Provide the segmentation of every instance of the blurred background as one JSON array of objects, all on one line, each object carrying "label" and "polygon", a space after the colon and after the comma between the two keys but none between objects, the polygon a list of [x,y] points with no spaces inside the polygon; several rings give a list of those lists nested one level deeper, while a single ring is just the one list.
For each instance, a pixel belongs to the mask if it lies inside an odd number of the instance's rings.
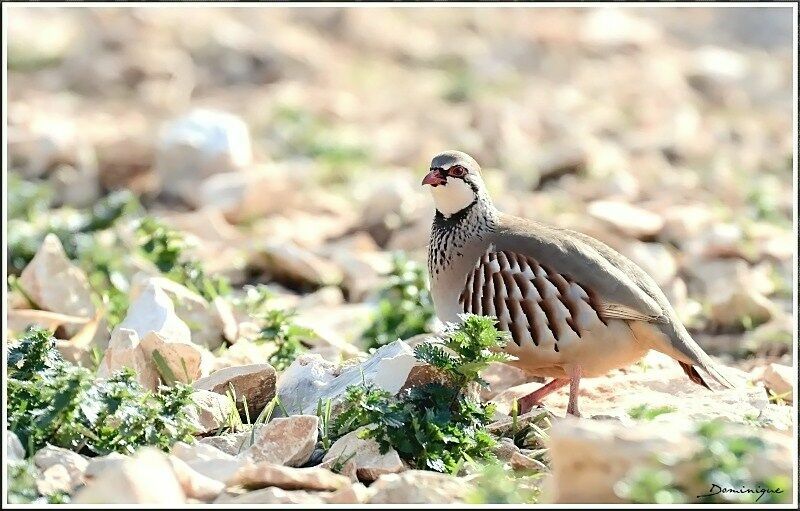
[{"label": "blurred background", "polygon": [[[46,233],[56,231],[69,257],[87,273],[95,294],[106,300],[126,291],[140,264],[129,260],[124,229],[111,238],[105,232],[128,212],[131,203],[184,235],[206,275],[224,276],[237,294],[245,285],[266,284],[281,302],[297,308],[316,331],[357,343],[387,279],[400,278],[410,303],[424,302],[422,263],[434,206],[419,184],[432,155],[447,148],[467,151],[482,164],[495,201],[502,210],[591,234],[632,258],[655,277],[703,347],[746,370],[765,359],[791,365],[793,232],[792,227],[792,17],[791,8],[440,8],[196,8],[192,7],[92,8],[8,8],[8,85],[9,275],[18,275],[34,255]],[[425,329],[392,325],[381,327],[389,340]],[[391,259],[396,252],[405,253],[411,264]]]}]

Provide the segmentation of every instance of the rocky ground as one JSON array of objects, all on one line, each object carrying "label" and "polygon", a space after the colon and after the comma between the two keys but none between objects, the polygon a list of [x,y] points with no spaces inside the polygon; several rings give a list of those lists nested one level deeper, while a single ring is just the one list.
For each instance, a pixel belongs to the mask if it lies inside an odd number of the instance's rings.
[{"label": "rocky ground", "polygon": [[[691,502],[712,484],[782,487],[759,502],[791,496],[795,374],[793,353],[792,84],[791,28],[779,9],[529,9],[64,9],[13,7],[9,15],[7,336],[16,340],[33,324],[49,330],[65,365],[47,358],[31,370],[31,352],[9,361],[15,391],[7,404],[22,419],[6,424],[14,500],[83,503],[197,503]],[[659,283],[698,342],[740,381],[739,389],[711,392],[690,383],[675,362],[651,352],[642,362],[583,384],[583,419],[565,418],[566,391],[548,397],[543,408],[517,417],[514,401],[542,383],[498,362],[485,368],[478,403],[490,415],[480,426],[497,444],[484,450],[497,460],[462,460],[457,467],[419,466],[398,444],[386,449],[354,428],[333,434],[329,427],[347,408],[349,386],[367,385],[401,397],[431,382],[431,369],[413,350],[441,328],[432,315],[423,266],[433,204],[418,184],[432,154],[447,148],[462,148],[480,161],[498,208],[596,236],[640,264]],[[109,433],[130,419],[111,404],[115,399],[151,412],[147,439]],[[109,415],[82,409],[79,392],[99,392]],[[61,401],[23,386],[24,377],[39,378]],[[108,386],[124,366],[134,369],[119,395]],[[185,416],[169,406],[184,390],[192,399]]]}]

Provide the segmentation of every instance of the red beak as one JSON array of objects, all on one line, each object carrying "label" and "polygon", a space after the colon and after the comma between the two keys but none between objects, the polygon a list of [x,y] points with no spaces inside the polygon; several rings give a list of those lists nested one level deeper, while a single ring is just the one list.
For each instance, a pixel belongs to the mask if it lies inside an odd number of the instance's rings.
[{"label": "red beak", "polygon": [[441,175],[439,170],[438,169],[432,170],[426,175],[422,181],[422,185],[430,185],[434,187],[441,185],[446,185],[446,178]]}]

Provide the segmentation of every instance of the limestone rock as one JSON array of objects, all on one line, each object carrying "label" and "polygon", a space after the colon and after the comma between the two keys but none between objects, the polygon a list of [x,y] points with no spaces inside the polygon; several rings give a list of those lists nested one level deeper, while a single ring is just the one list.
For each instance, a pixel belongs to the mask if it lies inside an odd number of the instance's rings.
[{"label": "limestone rock", "polygon": [[136,374],[136,379],[145,389],[156,390],[158,386],[160,377],[156,366],[146,355],[140,344],[138,336],[134,330],[123,328],[116,328],[112,333],[111,339],[97,370],[97,376],[101,378],[107,378],[117,371],[125,367],[133,369]]},{"label": "limestone rock", "polygon": [[289,415],[315,413],[320,400],[324,403],[331,399],[333,408],[340,403],[348,386],[362,383],[362,371],[363,381],[394,394],[403,387],[412,369],[417,363],[412,350],[402,341],[395,341],[378,349],[365,361],[341,366],[328,362],[318,355],[304,354],[298,357],[282,375],[278,383],[277,395]]},{"label": "limestone rock", "polygon": [[[84,272],[70,262],[58,237],[52,233],[47,235],[32,260],[23,270],[18,280],[19,284],[25,292],[35,303],[41,309],[66,315],[87,318],[93,318],[95,314],[95,308],[92,302],[87,278]],[[78,327],[69,327],[67,334],[71,335],[78,331]]]},{"label": "limestone rock", "polygon": [[657,214],[624,202],[598,200],[589,204],[587,210],[589,215],[608,224],[623,234],[639,239],[651,237],[657,234],[662,228],[664,224],[663,218]]},{"label": "limestone rock", "polygon": [[665,286],[675,277],[677,270],[677,264],[674,258],[665,245],[658,243],[647,243],[634,241],[623,247],[622,253],[647,272],[656,282],[660,286]]},{"label": "limestone rock", "polygon": [[374,492],[369,488],[360,483],[354,483],[352,485],[339,490],[322,495],[324,501],[328,504],[365,504]]},{"label": "limestone rock", "polygon": [[268,463],[258,463],[256,464],[247,464],[240,469],[232,480],[229,485],[238,485],[255,489],[273,486],[287,490],[307,489],[305,490],[333,491],[350,486],[350,480],[346,477],[318,467],[302,468],[294,468]]},{"label": "limestone rock", "polygon": [[202,181],[192,195],[185,198],[198,207],[206,207],[221,210],[227,220],[237,223],[253,220],[266,215],[284,214],[291,208],[307,206],[308,192],[302,194],[297,191],[308,184],[304,179],[305,168],[297,168],[296,164],[290,167],[271,164],[254,166],[235,172],[210,176]]},{"label": "limestone rock", "polygon": [[495,396],[489,401],[495,405],[498,412],[507,415],[511,414],[512,405],[514,400],[520,401],[519,399],[542,387],[542,383],[533,381],[510,387],[495,395]]},{"label": "limestone rock", "polygon": [[164,126],[160,134],[156,150],[155,171],[161,181],[163,190],[168,193],[180,196],[195,195],[196,185],[199,181],[214,174],[238,170],[250,164],[252,160],[252,152],[249,131],[243,120],[229,113],[205,109],[196,109]]},{"label": "limestone rock", "polygon": [[[697,424],[683,416],[657,428],[651,424],[627,425],[612,421],[587,420],[570,417],[553,422],[548,443],[552,463],[552,478],[548,479],[543,501],[557,503],[619,503],[624,501],[615,491],[615,485],[628,474],[631,469],[653,466],[658,456],[677,461],[670,470],[678,485],[686,488],[686,494],[693,496],[708,490],[708,485],[698,486],[703,480],[695,475],[699,467],[693,466],[691,458],[700,448],[699,440],[693,430]],[[768,431],[758,431],[756,435],[765,442],[764,453],[759,453],[758,462],[749,467],[754,480],[763,480],[768,476],[792,474],[792,461],[789,455],[791,439],[789,435]],[[726,424],[724,429],[732,434],[751,436],[755,433],[748,427]]]},{"label": "limestone rock", "polygon": [[274,368],[268,364],[253,364],[241,366],[231,367],[218,370],[209,375],[194,382],[193,386],[197,389],[205,390],[225,395],[232,386],[236,397],[237,406],[242,410],[245,398],[248,406],[250,419],[254,420],[267,404],[275,395],[276,373]]},{"label": "limestone rock", "polygon": [[348,359],[357,356],[362,352],[357,348],[361,340],[361,335],[369,325],[374,311],[374,305],[367,303],[348,303],[337,306],[315,305],[302,307],[298,303],[298,314],[294,319],[296,324],[310,329],[316,334],[307,340],[311,353],[317,353],[327,360]]},{"label": "limestone rock", "polygon": [[171,449],[170,454],[187,463],[190,468],[206,477],[225,483],[230,480],[243,465],[243,461],[210,445],[199,443],[189,444],[182,442],[176,442]]},{"label": "limestone rock", "polygon": [[30,325],[36,325],[48,330],[53,331],[63,325],[67,331],[75,331],[90,321],[91,318],[85,317],[72,316],[48,311],[44,311],[32,309],[7,309],[7,328],[10,333],[23,333]]},{"label": "limestone rock", "polygon": [[[141,347],[150,359],[156,359],[155,351],[160,355],[176,380],[188,384],[201,377],[208,374],[213,358],[208,356],[208,352],[204,352],[200,347],[190,342],[177,342],[163,337],[155,332],[150,332],[141,341]],[[166,374],[161,375],[166,378]]]},{"label": "limestone rock", "polygon": [[296,467],[304,465],[309,459],[317,443],[319,420],[316,415],[295,415],[288,417],[274,419],[259,431],[252,446],[242,455],[247,459],[257,463],[263,462]]},{"label": "limestone rock", "polygon": [[211,501],[221,494],[225,487],[223,482],[210,478],[194,470],[186,462],[172,455],[167,458],[183,491],[188,498],[192,498],[207,502]]},{"label": "limestone rock", "polygon": [[579,40],[587,47],[595,51],[602,50],[613,50],[644,47],[658,42],[662,36],[660,27],[641,17],[636,16],[622,9],[608,7],[591,10],[587,12],[582,25],[578,28]]},{"label": "limestone rock", "polygon": [[752,324],[758,324],[765,323],[771,319],[775,311],[775,307],[770,300],[751,288],[731,288],[724,294],[710,297],[711,306],[709,317],[715,324],[727,327],[737,327],[748,321]]},{"label": "limestone rock", "polygon": [[277,487],[268,487],[262,489],[236,494],[227,494],[223,495],[215,501],[215,504],[321,504],[326,502],[321,493],[313,492],[302,490],[287,491]]},{"label": "limestone rock", "polygon": [[187,344],[191,342],[191,333],[188,326],[175,313],[174,303],[156,281],[150,281],[132,302],[123,321],[118,325],[119,329],[125,328],[135,331],[141,342],[149,333],[153,332],[165,339],[174,342]]},{"label": "limestone rock", "polygon": [[186,462],[192,469],[206,477],[219,481],[228,485],[232,479],[245,464],[241,459],[231,457],[224,459],[198,459]]},{"label": "limestone rock", "polygon": [[173,303],[176,315],[185,323],[190,326],[192,342],[206,347],[211,350],[218,348],[222,343],[225,324],[214,305],[201,296],[178,283],[164,277],[152,277],[140,272],[134,276],[131,283],[130,300],[136,300],[144,288],[152,284],[164,291]]},{"label": "limestone rock", "polygon": [[255,431],[245,431],[215,436],[203,437],[197,441],[201,444],[206,444],[214,447],[232,456],[236,456],[241,453],[245,452],[251,445],[251,440],[259,436],[263,429],[267,427],[267,424],[254,425]]},{"label": "limestone rock", "polygon": [[65,468],[73,488],[81,483],[89,463],[88,460],[79,454],[70,450],[55,446],[49,445],[37,451],[33,458],[33,460],[37,467],[44,471],[55,465],[60,465]]},{"label": "limestone rock", "polygon": [[36,480],[36,488],[39,493],[43,495],[51,495],[58,492],[62,492],[71,493],[77,486],[81,484],[81,480],[77,480],[71,477],[68,470],[65,466],[59,464],[55,464],[41,471],[39,476]]},{"label": "limestone rock", "polygon": [[6,455],[9,461],[17,461],[25,458],[25,450],[16,434],[10,430],[6,430]]},{"label": "limestone rock", "polygon": [[504,363],[498,362],[490,364],[485,370],[481,372],[481,377],[489,383],[488,388],[482,388],[480,396],[483,400],[489,400],[509,388],[537,379],[537,377],[531,375],[520,369]]},{"label": "limestone rock", "polygon": [[369,488],[373,493],[368,500],[368,504],[451,504],[460,502],[466,493],[464,483],[458,479],[451,476],[434,472],[418,470],[410,470],[397,474],[386,474],[379,477]]},{"label": "limestone rock", "polygon": [[[148,361],[156,365],[154,352],[157,351],[174,378],[178,381],[189,383],[206,374],[210,368],[211,359],[207,350],[192,342],[189,327],[176,315],[172,301],[156,281],[150,281],[131,305],[124,320],[117,326],[116,330],[128,329],[134,331],[138,337],[141,349]],[[162,374],[159,367],[159,373],[165,380],[168,375]]]},{"label": "limestone rock", "polygon": [[[322,466],[326,468],[338,462],[348,465],[352,464],[358,479],[365,481],[373,481],[383,474],[402,472],[405,468],[396,450],[390,448],[385,454],[381,454],[379,444],[373,439],[362,439],[357,436],[364,428],[362,427],[347,434],[337,440],[324,457]],[[346,468],[342,472],[347,472]]]},{"label": "limestone rock", "polygon": [[86,156],[87,165],[77,165],[63,164],[59,165],[52,171],[50,179],[59,191],[57,203],[78,208],[84,208],[90,206],[100,198],[101,190],[97,165],[91,147],[86,147]]},{"label": "limestone rock", "polygon": [[762,381],[764,386],[775,394],[781,396],[784,401],[791,402],[793,398],[794,386],[797,380],[793,375],[793,370],[791,366],[774,363],[771,363],[765,366],[759,367],[751,371],[751,381]]},{"label": "limestone rock", "polygon": [[193,392],[191,398],[197,407],[190,408],[193,419],[197,427],[196,434],[205,434],[214,431],[227,424],[231,416],[238,413],[233,402],[227,396],[206,390],[198,389]]},{"label": "limestone rock", "polygon": [[166,456],[156,449],[147,447],[141,450],[134,457],[109,467],[95,477],[76,494],[72,502],[76,504],[135,504],[180,505],[185,503],[186,496]]},{"label": "limestone rock", "polygon": [[196,442],[191,444],[180,441],[172,445],[172,447],[169,453],[186,462],[217,460],[232,460],[233,456],[220,450],[211,445]]},{"label": "limestone rock", "polygon": [[85,478],[90,479],[96,477],[112,467],[117,467],[127,460],[128,460],[132,457],[120,453],[112,452],[107,455],[90,458],[84,475]]},{"label": "limestone rock", "polygon": [[272,278],[279,281],[301,286],[313,286],[336,285],[342,282],[343,276],[341,271],[335,264],[292,242],[269,241],[261,244],[255,248],[256,259],[250,264],[264,269]]}]

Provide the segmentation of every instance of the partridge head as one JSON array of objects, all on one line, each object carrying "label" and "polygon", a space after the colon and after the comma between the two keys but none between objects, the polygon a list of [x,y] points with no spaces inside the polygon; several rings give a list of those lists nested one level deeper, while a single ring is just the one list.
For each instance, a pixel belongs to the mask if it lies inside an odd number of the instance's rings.
[{"label": "partridge head", "polygon": [[533,375],[550,377],[554,380],[520,401],[521,408],[528,408],[559,387],[570,385],[569,413],[579,415],[577,398],[580,378],[601,376],[611,370],[631,364],[653,349],[669,355],[677,361],[691,381],[706,387],[707,383],[695,367],[702,369],[710,378],[727,387],[733,386],[685,329],[664,294],[650,276],[634,263],[598,240],[581,233],[502,213],[496,209],[486,189],[479,164],[467,154],[457,151],[446,151],[435,156],[421,184],[430,188],[436,208],[429,245],[428,262],[432,295],[437,316],[444,322],[458,322],[462,313],[496,316],[499,328],[508,332],[512,340],[504,349],[517,360],[510,362]]}]

